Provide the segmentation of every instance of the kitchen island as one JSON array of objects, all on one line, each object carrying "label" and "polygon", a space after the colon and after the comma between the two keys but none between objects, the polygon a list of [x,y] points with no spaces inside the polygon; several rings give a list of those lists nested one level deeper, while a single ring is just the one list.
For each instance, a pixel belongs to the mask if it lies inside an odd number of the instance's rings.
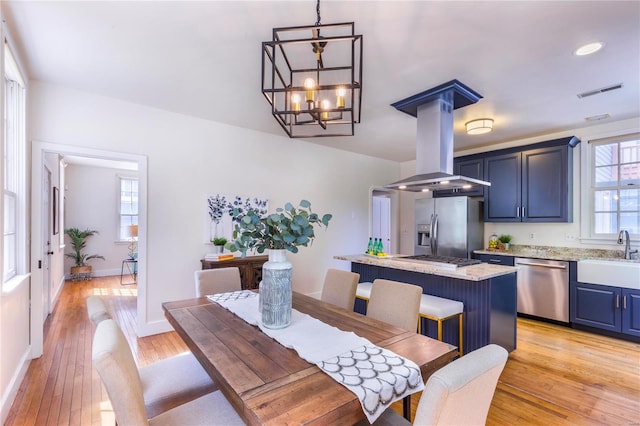
[{"label": "kitchen island", "polygon": [[[403,260],[395,257],[379,258],[362,255],[338,255],[333,258],[351,262],[351,270],[360,274],[360,282],[372,282],[378,278],[414,284],[422,287],[424,294],[460,301],[464,303],[464,352],[467,353],[491,343],[495,343],[510,351],[516,349],[516,318],[517,314],[516,271],[514,267],[482,263],[458,268],[446,268],[419,261]],[[444,340],[449,343],[457,344],[457,321],[449,320],[444,323]],[[428,320],[428,328],[423,328],[432,337],[436,335],[436,327],[434,322]],[[356,300],[356,310],[363,314],[366,308],[363,302]]]}]

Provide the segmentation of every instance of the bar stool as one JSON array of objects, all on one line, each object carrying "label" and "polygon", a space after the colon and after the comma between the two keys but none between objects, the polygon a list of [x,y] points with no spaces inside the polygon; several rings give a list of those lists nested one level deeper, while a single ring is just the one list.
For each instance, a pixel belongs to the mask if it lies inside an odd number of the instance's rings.
[{"label": "bar stool", "polygon": [[463,316],[464,304],[461,302],[429,295],[422,294],[419,313],[418,333],[422,334],[422,320],[423,318],[437,322],[438,332],[437,339],[442,342],[442,322],[457,316],[459,323],[459,355],[463,357]]},{"label": "bar stool", "polygon": [[358,283],[356,291],[356,298],[364,301],[366,306],[368,306],[368,304],[370,296],[373,283],[371,282],[360,282],[362,283]]}]

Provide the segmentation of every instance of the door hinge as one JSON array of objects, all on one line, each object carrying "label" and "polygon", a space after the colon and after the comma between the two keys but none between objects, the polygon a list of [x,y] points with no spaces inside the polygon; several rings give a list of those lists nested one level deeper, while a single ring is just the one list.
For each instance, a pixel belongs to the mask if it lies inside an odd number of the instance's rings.
[{"label": "door hinge", "polygon": [[42,269],[42,260],[39,260],[38,263],[38,269]]}]

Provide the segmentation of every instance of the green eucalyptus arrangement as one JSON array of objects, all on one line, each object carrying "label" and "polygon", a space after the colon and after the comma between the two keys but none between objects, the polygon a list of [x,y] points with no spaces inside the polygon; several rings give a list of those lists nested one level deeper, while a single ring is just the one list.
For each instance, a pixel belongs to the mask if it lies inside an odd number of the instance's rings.
[{"label": "green eucalyptus arrangement", "polygon": [[301,200],[297,208],[287,201],[284,208],[277,208],[275,213],[262,216],[253,209],[245,210],[234,208],[232,214],[232,218],[235,223],[233,236],[234,240],[226,244],[225,248],[232,252],[242,251],[242,258],[246,256],[247,249],[255,249],[259,254],[268,249],[284,249],[297,254],[299,246],[307,247],[315,238],[314,225],[327,228],[333,215],[329,214],[319,215],[311,211],[311,203],[306,200]]}]

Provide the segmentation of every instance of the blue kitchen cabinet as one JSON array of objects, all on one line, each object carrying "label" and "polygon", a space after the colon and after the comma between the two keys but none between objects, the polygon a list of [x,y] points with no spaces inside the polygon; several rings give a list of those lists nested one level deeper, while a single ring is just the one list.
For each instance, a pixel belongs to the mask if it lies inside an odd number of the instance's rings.
[{"label": "blue kitchen cabinet", "polygon": [[570,321],[574,324],[605,330],[616,334],[621,333],[625,335],[640,337],[640,290],[631,289],[572,281],[570,286],[571,295],[570,300]]},{"label": "blue kitchen cabinet", "polygon": [[514,257],[507,255],[489,254],[479,253],[475,253],[474,258],[482,262],[492,264],[511,266],[514,266]]},{"label": "blue kitchen cabinet", "polygon": [[639,336],[640,338],[640,290],[635,290],[622,288],[623,304],[622,309],[622,333],[630,335]]},{"label": "blue kitchen cabinet", "polygon": [[492,184],[485,188],[484,217],[486,222],[572,222],[572,151],[564,140],[550,141],[550,145],[528,150],[503,152],[498,155],[484,157],[484,179]]},{"label": "blue kitchen cabinet", "polygon": [[522,154],[519,152],[511,153],[493,156],[485,158],[484,163],[485,180],[490,182],[491,186],[485,188],[484,219],[489,222],[521,222],[520,214],[522,190],[521,187],[522,178],[521,169],[521,160]]}]

